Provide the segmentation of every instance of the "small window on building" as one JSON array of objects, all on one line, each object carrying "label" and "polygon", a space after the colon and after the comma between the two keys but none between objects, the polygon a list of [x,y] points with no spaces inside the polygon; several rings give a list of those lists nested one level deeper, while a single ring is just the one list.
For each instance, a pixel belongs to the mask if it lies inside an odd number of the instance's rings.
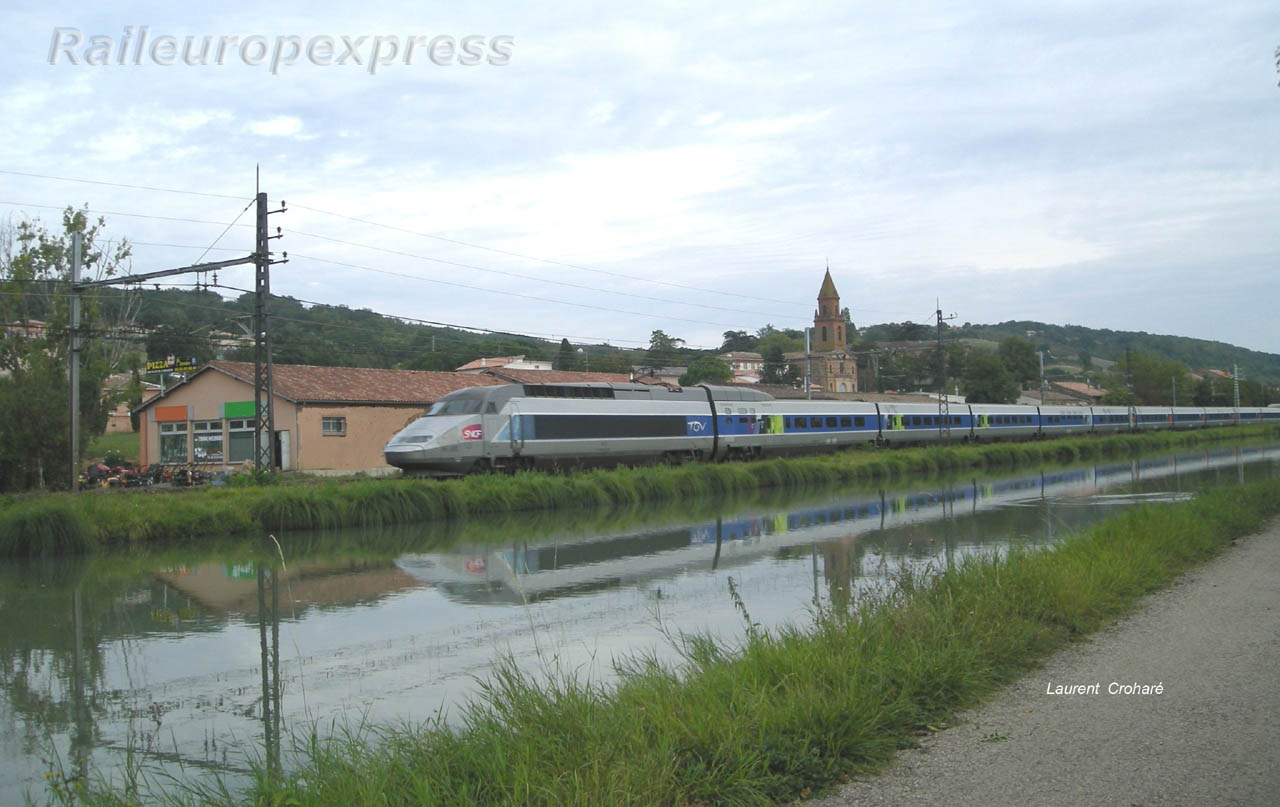
[{"label": "small window on building", "polygon": [[187,443],[188,427],[187,422],[159,423],[160,441],[160,463],[186,463],[188,459]]},{"label": "small window on building", "polygon": [[211,421],[196,421],[192,423],[193,437],[192,446],[194,462],[199,463],[223,463],[223,436],[221,419]]},{"label": "small window on building", "polygon": [[345,436],[346,432],[346,421],[345,417],[322,417],[322,434],[326,436]]},{"label": "small window on building", "polygon": [[233,463],[253,461],[254,457],[254,437],[256,425],[254,419],[230,419],[228,423],[227,460]]}]

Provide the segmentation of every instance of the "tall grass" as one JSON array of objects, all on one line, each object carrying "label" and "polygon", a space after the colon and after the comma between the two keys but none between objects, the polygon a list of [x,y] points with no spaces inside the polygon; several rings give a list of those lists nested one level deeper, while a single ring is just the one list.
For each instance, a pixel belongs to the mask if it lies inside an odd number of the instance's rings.
[{"label": "tall grass", "polygon": [[153,491],[101,491],[85,495],[55,494],[15,497],[0,504],[0,556],[69,553],[158,542],[179,543],[210,538],[273,532],[383,526],[486,513],[627,506],[645,502],[690,501],[744,491],[879,482],[958,471],[1006,469],[1028,464],[1126,456],[1149,450],[1215,441],[1275,436],[1274,426],[1249,426],[1230,429],[1080,437],[1044,441],[899,449],[856,448],[826,455],[771,459],[755,462],[689,463],[676,467],[654,466],[560,474],[528,472],[508,476],[485,474],[458,480],[387,479],[187,490],[162,496]]},{"label": "tall grass", "polygon": [[[776,804],[801,797],[852,774],[873,771],[913,738],[1038,664],[1045,655],[1123,615],[1138,597],[1166,585],[1177,575],[1280,512],[1280,481],[1272,480],[1243,488],[1215,490],[1192,502],[1131,510],[1049,550],[1028,548],[969,559],[932,577],[902,577],[890,593],[861,601],[852,610],[818,612],[811,625],[763,631],[751,623],[747,604],[737,601],[748,628],[738,646],[721,645],[707,636],[675,636],[681,660],[670,666],[644,655],[618,662],[619,684],[607,686],[561,670],[525,671],[507,659],[487,681],[481,694],[462,711],[460,726],[376,727],[324,737],[314,733],[299,739],[288,777],[261,776],[243,798],[212,788],[186,788],[154,799],[186,804],[413,805],[487,805]],[[128,794],[98,787],[84,799],[90,805],[122,805]]]}]

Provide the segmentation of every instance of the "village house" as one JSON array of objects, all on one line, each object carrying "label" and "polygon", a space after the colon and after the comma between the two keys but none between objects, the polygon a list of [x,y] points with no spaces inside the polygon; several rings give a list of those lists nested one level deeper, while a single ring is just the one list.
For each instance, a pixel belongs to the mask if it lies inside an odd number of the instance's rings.
[{"label": "village house", "polygon": [[553,370],[552,361],[527,360],[523,354],[517,356],[485,358],[480,358],[456,368],[455,372],[477,374],[494,369],[525,370],[548,371]]},{"label": "village house", "polygon": [[726,362],[732,369],[735,383],[759,383],[763,364],[763,355],[757,352],[745,351],[733,351],[718,355],[721,360]]}]

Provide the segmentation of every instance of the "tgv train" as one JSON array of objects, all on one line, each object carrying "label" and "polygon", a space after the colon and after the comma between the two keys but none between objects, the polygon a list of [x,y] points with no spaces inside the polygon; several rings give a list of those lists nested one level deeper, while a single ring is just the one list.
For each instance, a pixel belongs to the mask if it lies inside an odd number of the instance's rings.
[{"label": "tgv train", "polygon": [[1191,428],[1280,420],[1280,408],[1242,408],[1079,406],[951,405],[948,413],[940,415],[938,405],[844,401],[782,400],[749,388],[702,385],[684,388],[628,383],[585,383],[577,384],[516,384],[467,388],[446,395],[391,439],[384,448],[386,463],[412,473],[461,474],[477,471],[732,459],[828,451],[861,443],[923,443],[950,440],[1029,439],[1067,434]]}]

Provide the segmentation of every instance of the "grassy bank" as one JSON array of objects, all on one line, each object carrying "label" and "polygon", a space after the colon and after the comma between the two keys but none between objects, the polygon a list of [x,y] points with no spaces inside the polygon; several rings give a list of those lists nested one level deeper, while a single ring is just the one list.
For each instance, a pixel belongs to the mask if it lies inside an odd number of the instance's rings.
[{"label": "grassy bank", "polygon": [[238,488],[203,488],[178,492],[128,491],[12,497],[0,504],[0,557],[45,556],[214,537],[259,535],[264,532],[386,526],[483,513],[606,506],[629,506],[653,502],[691,501],[726,493],[774,488],[884,481],[963,470],[993,470],[1047,462],[1057,463],[1129,456],[1142,452],[1218,441],[1275,436],[1274,426],[1251,426],[1227,429],[1066,438],[1057,440],[889,450],[864,447],[821,456],[739,463],[687,464],[677,467],[653,466],[569,474],[523,473],[514,476],[484,475],[457,480],[385,479]]},{"label": "grassy bank", "polygon": [[[1216,490],[1186,504],[1148,506],[1120,515],[1050,550],[1015,550],[1004,557],[973,558],[933,579],[902,579],[890,594],[862,602],[854,613],[823,613],[808,627],[767,631],[753,627],[743,602],[746,635],[738,648],[727,648],[701,636],[681,640],[683,663],[671,668],[644,657],[620,664],[620,684],[606,687],[563,675],[540,676],[505,665],[489,682],[483,696],[463,712],[461,725],[366,730],[363,736],[303,739],[289,775],[277,780],[262,773],[253,792],[244,796],[188,788],[171,798],[184,804],[399,805],[775,804],[877,767],[919,734],[1032,668],[1047,654],[1125,613],[1138,597],[1158,589],[1280,511],[1280,480]],[[162,797],[135,791],[101,790],[87,794],[83,803],[112,806]]]}]

